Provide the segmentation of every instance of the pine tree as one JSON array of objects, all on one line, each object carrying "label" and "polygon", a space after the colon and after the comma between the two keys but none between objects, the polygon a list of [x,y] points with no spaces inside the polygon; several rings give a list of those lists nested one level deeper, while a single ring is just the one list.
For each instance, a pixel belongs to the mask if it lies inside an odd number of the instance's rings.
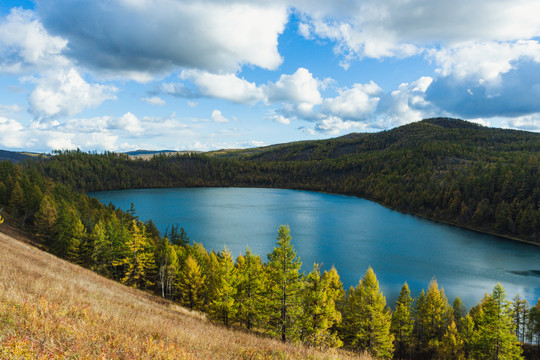
[{"label": "pine tree", "polygon": [[215,298],[209,305],[209,312],[212,317],[222,322],[227,326],[229,326],[237,311],[237,306],[234,297],[236,293],[237,277],[236,270],[231,255],[230,251],[225,248],[224,250],[220,252],[218,259],[218,263],[216,271],[217,277],[214,292],[215,290]]},{"label": "pine tree", "polygon": [[376,358],[387,359],[392,357],[393,347],[393,336],[390,332],[391,320],[391,315],[389,310],[386,306],[386,300],[379,288],[379,284],[371,266],[366,272],[364,277],[355,288],[350,290],[348,294],[347,305],[343,308],[347,315],[345,315],[342,327],[346,328],[346,335],[347,340],[352,340],[351,345],[359,351],[366,351]]},{"label": "pine tree", "polygon": [[200,268],[197,262],[193,256],[189,255],[184,264],[179,274],[177,285],[180,297],[181,303],[193,310],[193,309],[200,310],[203,305],[203,293],[205,282],[205,277],[202,273]]},{"label": "pine tree", "polygon": [[238,277],[237,292],[235,298],[238,305],[238,311],[236,317],[248,330],[259,325],[262,317],[262,312],[264,311],[265,301],[263,294],[266,284],[266,279],[264,267],[260,257],[252,254],[249,248],[246,248],[245,256],[239,256],[236,262],[236,266]]},{"label": "pine tree", "polygon": [[302,285],[301,278],[299,271],[302,263],[297,257],[292,245],[289,226],[281,225],[278,230],[277,245],[272,252],[268,254],[268,291],[267,295],[268,303],[267,326],[270,333],[276,335],[280,335],[283,342],[289,339],[297,337],[298,333],[297,329],[300,310],[300,303],[299,294]]},{"label": "pine tree", "polygon": [[338,339],[336,334],[330,331],[334,324],[341,321],[341,314],[336,308],[336,302],[340,293],[333,288],[336,284],[341,282],[335,268],[321,276],[319,264],[314,264],[313,270],[307,275],[302,292],[302,308],[303,310],[301,320],[301,340],[309,345],[321,347],[337,347],[342,346],[342,342]]},{"label": "pine tree", "polygon": [[152,276],[155,269],[155,263],[153,247],[143,230],[141,230],[137,224],[136,220],[132,220],[132,226],[131,235],[126,244],[128,251],[125,257],[114,264],[117,265],[125,265],[126,269],[123,278],[121,279],[122,283],[135,287],[142,288],[153,285]]},{"label": "pine tree", "polygon": [[395,312],[392,315],[391,331],[395,339],[394,345],[396,350],[395,354],[397,358],[401,359],[406,353],[410,353],[412,345],[413,320],[411,315],[412,307],[412,299],[410,295],[410,291],[407,283],[405,282],[402,288],[399,296],[396,302]]},{"label": "pine tree", "polygon": [[481,359],[522,359],[521,354],[522,350],[516,337],[512,311],[510,307],[510,302],[505,300],[505,290],[499,283],[495,287],[491,295],[487,295],[482,301],[479,312],[474,320],[478,327],[478,340],[477,345],[478,349],[477,356]]}]

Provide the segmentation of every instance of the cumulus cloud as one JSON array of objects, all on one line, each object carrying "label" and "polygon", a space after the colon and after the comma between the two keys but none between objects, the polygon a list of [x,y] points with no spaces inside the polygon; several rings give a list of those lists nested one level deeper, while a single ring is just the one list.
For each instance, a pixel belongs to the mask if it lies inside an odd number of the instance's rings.
[{"label": "cumulus cloud", "polygon": [[368,84],[354,84],[352,88],[340,90],[337,97],[325,99],[323,106],[323,111],[338,117],[357,121],[364,120],[374,112],[380,99],[378,96],[382,93],[382,89],[372,81]]},{"label": "cumulus cloud", "polygon": [[300,113],[301,116],[308,117],[312,111],[314,106],[321,104],[323,100],[319,88],[324,84],[314,77],[306,68],[300,68],[293,74],[289,75],[283,74],[277,82],[266,85],[264,91],[269,102],[273,102],[280,101],[294,106],[296,111]]},{"label": "cumulus cloud", "polygon": [[169,71],[175,67],[197,68],[212,71],[237,71],[242,65],[249,64],[268,69],[275,69],[282,60],[277,48],[279,36],[283,31],[288,19],[287,6],[281,2],[215,1],[192,1],[159,0],[153,1],[101,0],[81,2],[69,0],[38,0],[37,10],[49,30],[69,40],[69,54],[79,62],[91,67],[107,71],[118,72],[146,73],[157,74]]},{"label": "cumulus cloud", "polygon": [[224,116],[220,110],[215,109],[215,110],[212,111],[211,117],[212,121],[216,122],[217,123],[225,123],[229,122],[229,119],[228,119]]},{"label": "cumulus cloud", "polygon": [[426,100],[444,110],[465,118],[492,117],[497,116],[516,117],[540,112],[540,63],[533,61],[521,61],[513,65],[512,69],[499,75],[495,84],[479,81],[476,76],[469,76],[461,79],[455,76],[448,76],[435,79],[426,92]]},{"label": "cumulus cloud", "polygon": [[345,120],[335,116],[329,116],[317,122],[315,129],[316,131],[331,135],[338,135],[346,131],[349,131],[353,129],[361,130],[366,129],[365,124],[360,122]]},{"label": "cumulus cloud", "polygon": [[14,120],[3,117],[0,117],[0,143],[3,147],[12,148],[22,148],[26,145],[28,145],[26,136],[22,130],[24,129],[22,125],[18,122]]},{"label": "cumulus cloud", "polygon": [[[203,96],[224,99],[236,103],[254,103],[263,100],[264,97],[263,90],[254,83],[238,77],[234,73],[220,74],[209,73],[205,71],[191,70],[184,70],[181,74],[182,80],[189,80],[197,86],[197,91]],[[188,95],[183,97],[193,97],[194,91],[182,91],[177,89],[188,89],[184,84],[179,84],[175,87],[179,88],[171,91],[172,93],[180,95],[184,93]]]},{"label": "cumulus cloud", "polygon": [[116,87],[97,84],[91,84],[85,81],[76,69],[71,68],[67,70],[48,71],[44,76],[31,80],[36,83],[35,89],[29,94],[29,111],[37,120],[47,120],[63,116],[72,116],[88,108],[99,106],[104,101],[110,99],[116,99],[115,92],[117,91]]},{"label": "cumulus cloud", "polygon": [[[300,1],[296,8],[305,16],[300,32],[306,37],[318,37],[333,40],[336,44],[336,52],[345,55],[346,61],[356,58],[370,57],[379,58],[396,56],[401,57],[413,55],[434,44],[440,44],[444,47],[452,47],[462,42],[495,41],[512,41],[522,39],[531,39],[540,35],[540,23],[536,15],[540,12],[540,3],[534,0],[526,0],[510,3],[504,0],[445,0],[441,1],[417,0],[406,1],[394,0],[384,1],[366,0],[361,2],[340,2],[333,5],[326,5],[320,10],[321,1]],[[460,26],[456,26],[456,19],[459,19]]]},{"label": "cumulus cloud", "polygon": [[166,104],[166,101],[156,96],[152,96],[154,97],[149,97],[141,98],[141,100],[149,104],[153,105],[162,106]]},{"label": "cumulus cloud", "polygon": [[452,48],[434,49],[429,51],[429,55],[436,62],[439,67],[438,72],[442,77],[451,76],[461,79],[474,78],[480,83],[496,84],[502,74],[506,73],[516,68],[518,61],[528,60],[540,63],[540,45],[538,41],[532,40],[519,40],[514,42],[479,42],[462,44]]},{"label": "cumulus cloud", "polygon": [[378,112],[371,127],[381,129],[398,126],[421,120],[425,118],[439,115],[443,115],[438,108],[426,100],[426,92],[434,80],[430,77],[422,77],[414,82],[401,84],[398,89],[382,96],[379,106]]},{"label": "cumulus cloud", "polygon": [[19,74],[36,71],[47,68],[67,65],[70,61],[62,55],[62,51],[66,48],[68,42],[64,38],[57,36],[51,36],[38,20],[32,11],[19,8],[13,8],[5,18],[0,18],[0,72]]}]

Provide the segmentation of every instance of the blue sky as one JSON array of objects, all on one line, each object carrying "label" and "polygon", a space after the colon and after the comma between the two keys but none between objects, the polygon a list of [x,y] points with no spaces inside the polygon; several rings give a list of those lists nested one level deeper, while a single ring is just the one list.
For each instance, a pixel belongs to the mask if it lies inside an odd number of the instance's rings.
[{"label": "blue sky", "polygon": [[144,0],[60,0],[8,1],[0,1],[0,145],[1,149],[48,152],[54,149],[69,149],[126,151],[140,149],[206,150],[251,147],[299,140],[329,138],[352,132],[373,132],[436,116],[457,117],[491,126],[540,132],[540,3],[536,0],[505,1],[501,0],[336,0],[331,2],[316,0],[214,0],[210,1]]}]

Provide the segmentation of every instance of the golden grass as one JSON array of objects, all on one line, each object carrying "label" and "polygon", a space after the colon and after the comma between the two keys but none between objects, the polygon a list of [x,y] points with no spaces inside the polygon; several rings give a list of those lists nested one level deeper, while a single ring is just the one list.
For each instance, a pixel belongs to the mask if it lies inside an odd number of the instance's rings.
[{"label": "golden grass", "polygon": [[294,344],[284,344],[276,340],[261,337],[241,331],[228,329],[208,322],[203,314],[193,312],[144,292],[129,288],[82,268],[62,260],[0,232],[0,359],[366,359],[371,358],[336,350],[323,351]]}]

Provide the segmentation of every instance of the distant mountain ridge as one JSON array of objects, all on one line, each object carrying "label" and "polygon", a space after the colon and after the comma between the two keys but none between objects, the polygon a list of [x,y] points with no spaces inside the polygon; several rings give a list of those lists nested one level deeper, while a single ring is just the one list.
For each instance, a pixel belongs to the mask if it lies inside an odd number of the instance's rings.
[{"label": "distant mountain ridge", "polygon": [[332,139],[294,142],[250,149],[222,150],[204,153],[185,151],[129,156],[113,153],[95,154],[79,151],[64,151],[43,161],[27,163],[50,178],[80,191],[93,191],[135,188],[176,187],[262,187],[300,189],[358,196],[376,201],[390,208],[473,229],[533,242],[540,244],[540,133],[486,127],[459,119],[433,118],[376,133],[354,133]]},{"label": "distant mountain ridge", "polygon": [[34,158],[40,154],[35,153],[17,152],[10,151],[4,150],[0,150],[0,161],[8,160],[9,161],[14,162],[18,162]]}]

